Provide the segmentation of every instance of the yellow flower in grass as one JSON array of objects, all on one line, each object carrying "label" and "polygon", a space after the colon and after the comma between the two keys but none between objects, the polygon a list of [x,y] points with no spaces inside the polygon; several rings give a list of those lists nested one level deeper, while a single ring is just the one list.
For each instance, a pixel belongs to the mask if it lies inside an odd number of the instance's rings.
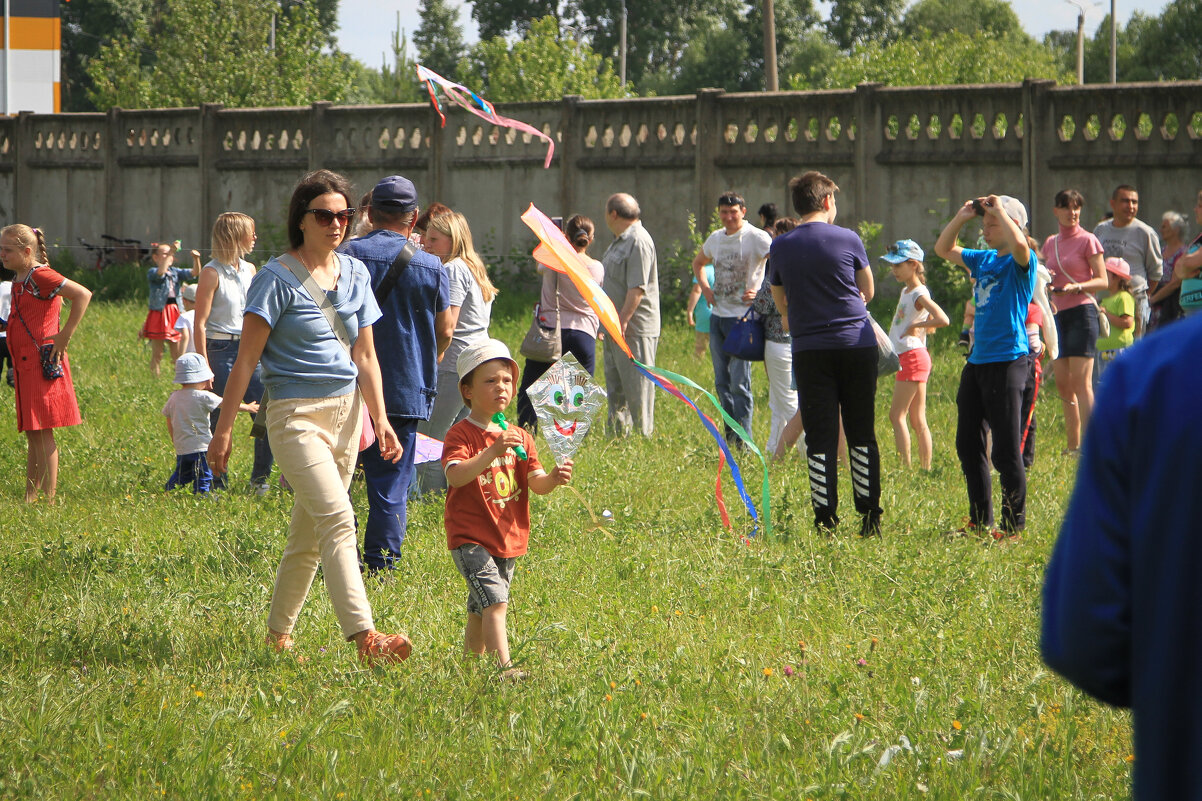
[{"label": "yellow flower in grass", "polygon": [[766,677],[771,677],[773,674],[773,669],[770,667],[765,667],[763,670],[763,675]]},{"label": "yellow flower in grass", "polygon": [[855,718],[857,722],[862,722],[865,718],[865,716],[861,713],[855,713]]},{"label": "yellow flower in grass", "polygon": [[952,726],[954,730],[959,731],[962,729],[962,723],[958,720],[952,720]]}]

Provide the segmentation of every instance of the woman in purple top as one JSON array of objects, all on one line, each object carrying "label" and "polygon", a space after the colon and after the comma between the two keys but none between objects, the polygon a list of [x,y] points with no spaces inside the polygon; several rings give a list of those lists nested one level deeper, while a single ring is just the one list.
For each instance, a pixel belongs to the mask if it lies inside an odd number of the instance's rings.
[{"label": "woman in purple top", "polygon": [[873,276],[864,246],[855,232],[833,225],[836,216],[835,183],[822,173],[810,171],[790,181],[791,198],[802,223],[773,241],[770,254],[772,296],[792,335],[793,366],[805,432],[812,502],[817,527],[830,531],[837,525],[837,448],[840,411],[850,455],[855,509],[862,517],[860,536],[880,534],[880,497],[879,456],[874,427],[875,398],[877,381],[877,347],[866,306],[874,292]]}]

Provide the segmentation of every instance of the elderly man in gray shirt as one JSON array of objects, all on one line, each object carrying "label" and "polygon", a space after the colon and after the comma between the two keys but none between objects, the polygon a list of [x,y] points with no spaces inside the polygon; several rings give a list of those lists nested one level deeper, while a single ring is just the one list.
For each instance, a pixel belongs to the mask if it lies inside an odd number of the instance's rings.
[{"label": "elderly man in gray shirt", "polygon": [[[640,222],[640,206],[630,194],[618,193],[608,198],[605,217],[607,225],[616,238],[601,257],[605,270],[603,288],[617,310],[623,334],[636,360],[653,367],[661,327],[657,260],[654,242]],[[607,429],[612,434],[627,436],[632,429],[648,437],[654,426],[654,385],[642,375],[626,355],[611,339],[607,338],[604,345],[604,370],[609,407]]]}]

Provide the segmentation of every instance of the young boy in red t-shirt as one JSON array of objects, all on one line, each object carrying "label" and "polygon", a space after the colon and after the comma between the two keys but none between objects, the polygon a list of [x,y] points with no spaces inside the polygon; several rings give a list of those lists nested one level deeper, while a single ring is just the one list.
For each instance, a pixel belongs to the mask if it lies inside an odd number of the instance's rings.
[{"label": "young boy in red t-shirt", "polygon": [[[511,667],[506,626],[509,587],[516,557],[526,554],[530,528],[528,490],[544,496],[571,479],[571,459],[546,473],[537,459],[532,435],[517,425],[504,429],[491,418],[510,404],[518,383],[518,367],[504,343],[491,339],[465,348],[458,358],[459,391],[471,414],[451,427],[444,440],[442,460],[448,484],[444,520],[451,556],[469,586],[464,651],[477,654],[495,652],[506,678],[524,678],[525,674]],[[523,448],[527,458],[520,458],[516,449]]]}]

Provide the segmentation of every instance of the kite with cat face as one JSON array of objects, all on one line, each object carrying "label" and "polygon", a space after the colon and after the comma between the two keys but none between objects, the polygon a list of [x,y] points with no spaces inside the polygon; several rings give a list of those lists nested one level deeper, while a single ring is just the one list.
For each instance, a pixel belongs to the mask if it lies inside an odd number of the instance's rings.
[{"label": "kite with cat face", "polygon": [[562,464],[578,450],[591,426],[593,420],[607,394],[580,365],[575,356],[569,352],[565,354],[526,390],[535,411],[540,428],[557,464]]}]

